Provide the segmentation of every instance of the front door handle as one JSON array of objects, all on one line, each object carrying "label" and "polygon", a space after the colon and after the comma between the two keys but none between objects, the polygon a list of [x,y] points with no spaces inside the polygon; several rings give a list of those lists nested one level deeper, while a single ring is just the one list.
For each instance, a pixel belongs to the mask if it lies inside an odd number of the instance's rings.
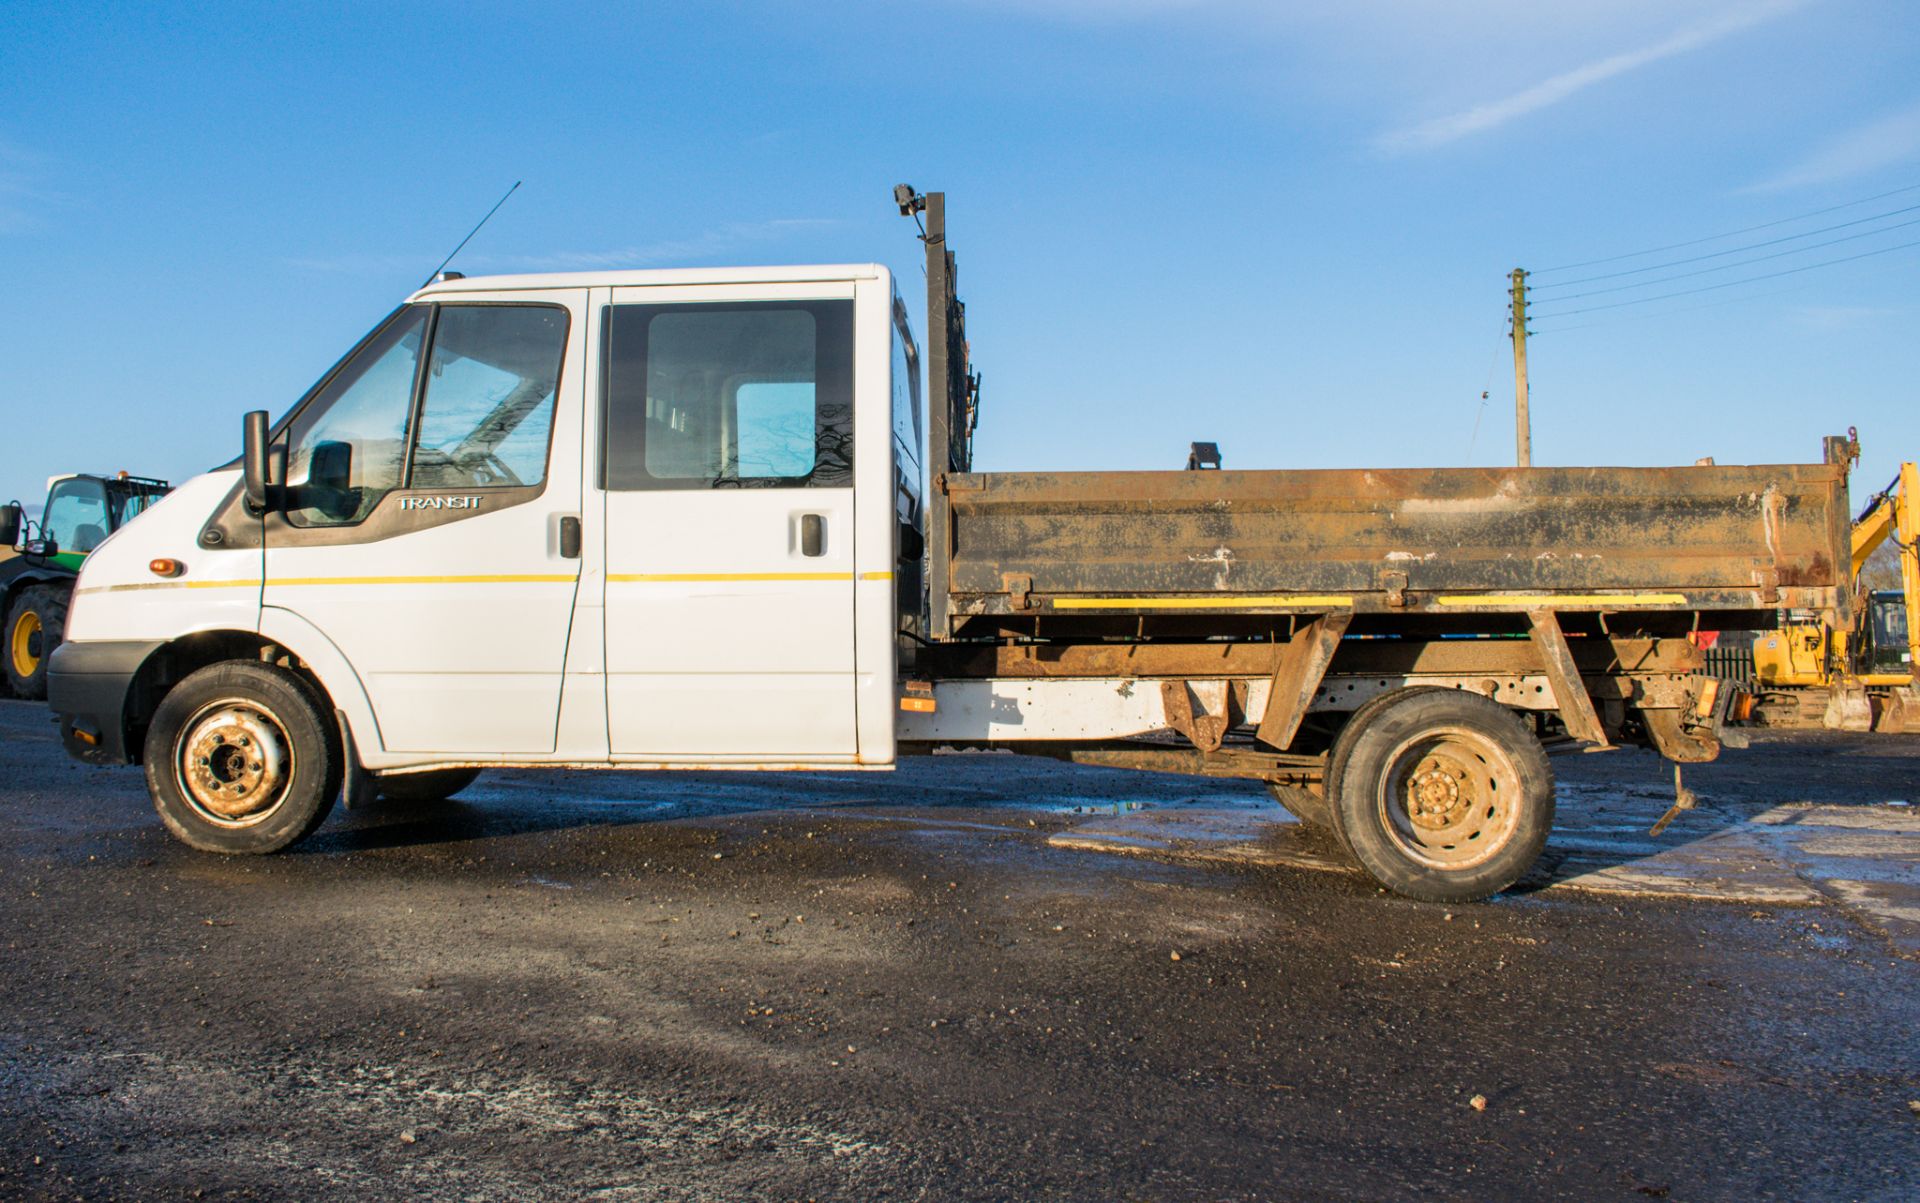
[{"label": "front door handle", "polygon": [[819,514],[806,514],[801,517],[800,532],[801,551],[804,556],[817,557],[824,554],[825,534],[825,525],[824,516]]},{"label": "front door handle", "polygon": [[576,516],[564,516],[560,518],[559,533],[559,553],[563,558],[576,559],[580,557],[582,548],[582,528],[581,519]]}]

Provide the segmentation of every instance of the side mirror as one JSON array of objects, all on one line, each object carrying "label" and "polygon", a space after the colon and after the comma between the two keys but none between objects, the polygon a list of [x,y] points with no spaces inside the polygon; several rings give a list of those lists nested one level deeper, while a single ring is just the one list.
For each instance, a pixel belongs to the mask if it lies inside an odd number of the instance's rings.
[{"label": "side mirror", "polygon": [[245,414],[243,420],[243,472],[244,490],[247,504],[255,513],[264,513],[268,506],[267,438],[268,424],[267,411],[257,410]]},{"label": "side mirror", "polygon": [[22,509],[17,503],[10,503],[0,507],[0,544],[11,548],[18,542],[22,518]]}]

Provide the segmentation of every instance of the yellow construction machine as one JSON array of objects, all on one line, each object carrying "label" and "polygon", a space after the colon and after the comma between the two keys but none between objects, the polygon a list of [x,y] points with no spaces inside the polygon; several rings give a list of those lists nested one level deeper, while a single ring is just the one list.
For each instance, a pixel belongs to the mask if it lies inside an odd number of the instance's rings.
[{"label": "yellow construction machine", "polygon": [[[1818,725],[1839,730],[1920,731],[1920,692],[1916,692],[1914,667],[1920,651],[1920,469],[1906,461],[1888,487],[1874,496],[1851,528],[1851,568],[1854,585],[1850,627],[1832,628],[1818,622],[1785,622],[1778,630],[1761,634],[1754,642],[1754,680],[1760,691],[1758,721],[1781,726]],[[1889,541],[1896,549],[1901,588],[1873,590],[1862,579],[1869,556]]]}]

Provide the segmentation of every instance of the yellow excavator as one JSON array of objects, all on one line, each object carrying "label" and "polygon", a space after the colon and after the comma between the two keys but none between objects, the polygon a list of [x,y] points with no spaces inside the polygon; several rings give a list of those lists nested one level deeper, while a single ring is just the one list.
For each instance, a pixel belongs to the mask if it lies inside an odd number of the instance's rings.
[{"label": "yellow excavator", "polygon": [[[1906,461],[1888,487],[1874,496],[1851,528],[1851,563],[1854,594],[1849,628],[1830,628],[1818,622],[1785,623],[1780,629],[1759,635],[1754,644],[1755,681],[1759,688],[1759,721],[1767,725],[1824,727],[1851,731],[1920,732],[1920,692],[1916,691],[1914,668],[1920,657],[1920,469]],[[1862,574],[1870,555],[1890,541],[1896,549],[1901,588],[1873,589],[1863,585]]]}]

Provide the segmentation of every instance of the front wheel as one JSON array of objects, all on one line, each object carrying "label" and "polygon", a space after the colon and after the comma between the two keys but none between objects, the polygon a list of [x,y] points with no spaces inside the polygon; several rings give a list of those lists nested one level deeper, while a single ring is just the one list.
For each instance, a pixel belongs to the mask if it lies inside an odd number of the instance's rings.
[{"label": "front wheel", "polygon": [[145,775],[158,813],[172,834],[197,850],[259,855],[279,851],[314,831],[330,812],[344,779],[341,742],[316,690],[302,678],[258,662],[234,661],[209,666],[186,677],[167,694],[155,712],[144,743]]},{"label": "front wheel", "polygon": [[1544,848],[1554,813],[1553,773],[1539,741],[1514,714],[1483,696],[1437,688],[1408,693],[1371,714],[1353,735],[1330,785],[1341,833],[1356,859],[1380,884],[1402,895],[1426,901],[1456,903],[1484,899],[1512,885],[1531,868]]}]

